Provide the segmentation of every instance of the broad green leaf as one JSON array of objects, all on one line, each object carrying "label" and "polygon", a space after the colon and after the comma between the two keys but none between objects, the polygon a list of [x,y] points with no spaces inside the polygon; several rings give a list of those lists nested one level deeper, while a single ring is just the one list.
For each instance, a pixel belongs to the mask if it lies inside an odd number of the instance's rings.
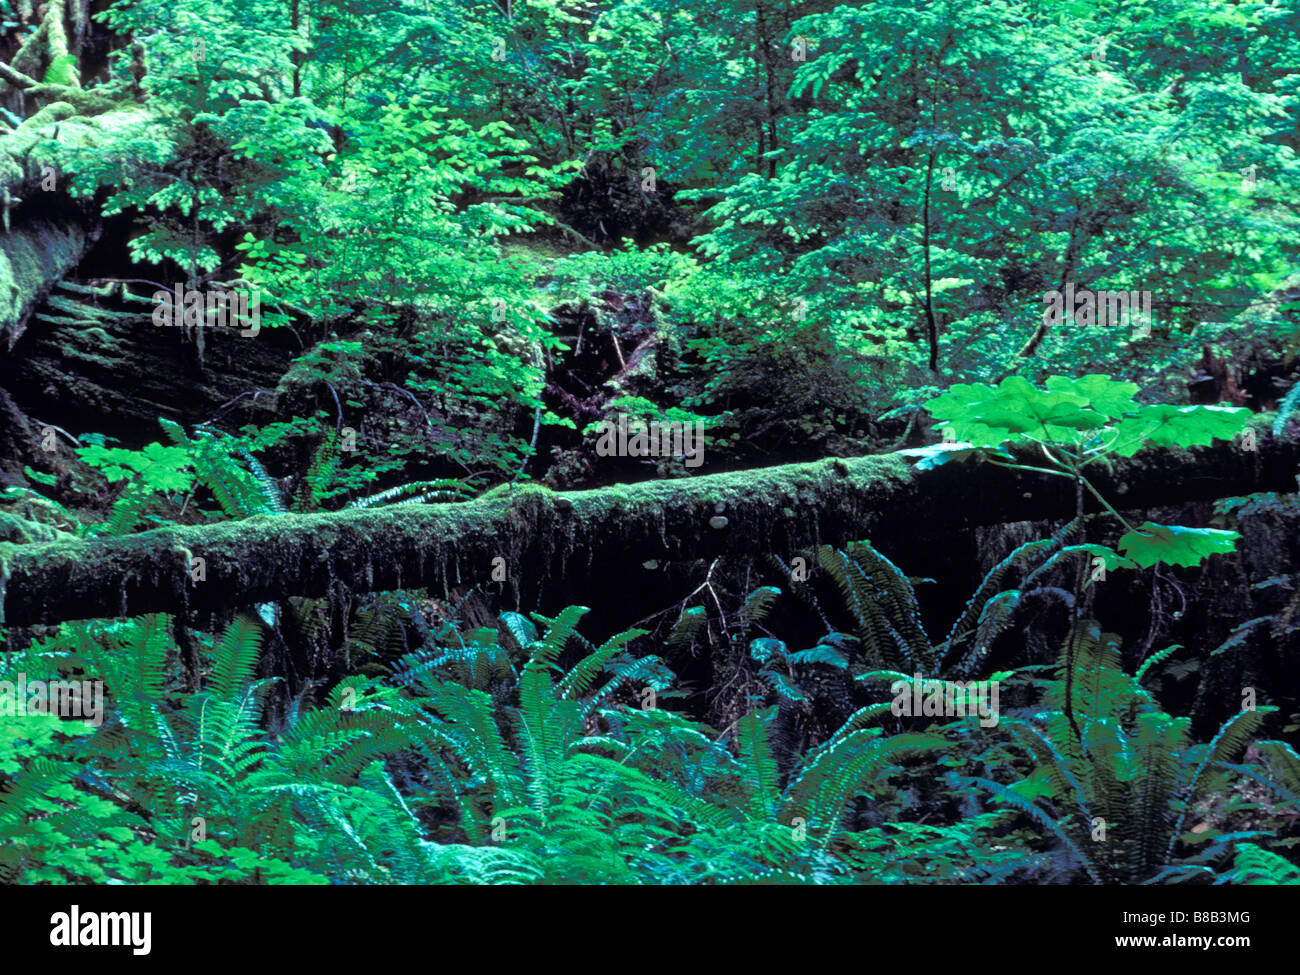
[{"label": "broad green leaf", "polygon": [[1102,558],[1105,571],[1112,571],[1119,568],[1138,568],[1137,564],[1130,559],[1126,558],[1107,546],[1091,543],[1071,547],[1072,549],[1085,552],[1095,558]]},{"label": "broad green leaf", "polygon": [[1119,424],[1119,437],[1114,452],[1122,456],[1132,456],[1145,445],[1187,447],[1208,445],[1216,439],[1232,439],[1248,425],[1252,412],[1243,408],[1211,406],[1191,406],[1179,407],[1161,404],[1141,408],[1135,416],[1126,418]]},{"label": "broad green leaf", "polygon": [[1075,380],[1060,376],[1049,376],[1045,383],[1048,390],[1072,395],[1084,399],[1090,408],[1110,418],[1118,418],[1134,411],[1138,407],[1133,398],[1139,388],[1136,384],[1112,380],[1101,374],[1090,374]]},{"label": "broad green leaf", "polygon": [[1042,391],[1021,377],[1012,376],[1002,382],[996,389],[985,384],[960,384],[926,404],[926,408],[951,429],[955,437],[978,447],[994,446],[1026,436],[1041,440],[1073,442],[1076,438],[1075,431],[1104,427],[1107,418],[1103,413],[1087,408],[1088,397],[1066,391]]},{"label": "broad green leaf", "polygon": [[980,452],[979,448],[969,442],[953,443],[945,442],[917,448],[910,448],[897,451],[898,455],[915,459],[918,470],[931,470],[951,460],[962,460]]},{"label": "broad green leaf", "polygon": [[1178,566],[1194,566],[1210,555],[1231,553],[1234,549],[1235,542],[1240,536],[1239,532],[1213,529],[1196,529],[1178,526],[1159,525],[1148,521],[1143,524],[1139,530],[1126,533],[1120,540],[1119,547],[1138,567],[1145,568],[1160,563]]}]

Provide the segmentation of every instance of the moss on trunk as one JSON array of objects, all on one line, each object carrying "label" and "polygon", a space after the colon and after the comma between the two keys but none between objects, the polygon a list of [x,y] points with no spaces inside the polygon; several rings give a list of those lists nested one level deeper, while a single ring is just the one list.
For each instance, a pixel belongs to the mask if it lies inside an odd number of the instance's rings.
[{"label": "moss on trunk", "polygon": [[[787,558],[803,546],[861,538],[919,543],[982,525],[1012,520],[1069,516],[1073,507],[1073,485],[985,464],[949,464],[923,472],[897,454],[800,464],[559,494],[533,485],[501,489],[472,502],[305,515],[265,516],[209,526],[170,528],[118,538],[0,546],[9,576],[1,604],[9,626],[162,611],[216,612],[288,596],[320,596],[339,582],[356,593],[426,587],[441,589],[493,581],[493,570],[505,568],[505,581],[515,593],[573,592],[592,580],[630,571],[650,559],[693,559],[772,552]],[[1130,509],[1268,490],[1293,490],[1300,449],[1295,442],[1264,439],[1255,453],[1227,444],[1195,451],[1157,451],[1137,456],[1096,479],[1101,490]],[[204,581],[191,579],[191,559],[203,559]]]}]

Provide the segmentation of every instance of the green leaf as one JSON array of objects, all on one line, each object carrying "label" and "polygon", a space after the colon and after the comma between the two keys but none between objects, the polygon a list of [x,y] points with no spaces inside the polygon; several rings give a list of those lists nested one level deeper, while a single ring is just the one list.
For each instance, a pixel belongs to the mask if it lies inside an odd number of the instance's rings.
[{"label": "green leaf", "polygon": [[1138,567],[1145,568],[1160,563],[1177,566],[1194,566],[1210,555],[1231,553],[1234,549],[1236,540],[1241,537],[1238,532],[1213,529],[1196,529],[1178,526],[1159,525],[1148,521],[1143,524],[1139,530],[1126,533],[1120,540],[1119,547]]},{"label": "green leaf", "polygon": [[1124,557],[1109,547],[1093,543],[1087,543],[1071,547],[1075,550],[1086,552],[1091,555],[1102,559],[1104,568],[1108,572],[1120,568],[1138,568],[1139,566],[1132,560]]},{"label": "green leaf", "polygon": [[1068,394],[1085,401],[1089,408],[1111,418],[1118,418],[1136,409],[1134,397],[1140,387],[1133,383],[1112,380],[1101,374],[1089,374],[1079,379],[1071,379],[1061,376],[1049,376],[1045,383],[1048,390]]},{"label": "green leaf", "polygon": [[910,458],[915,458],[917,470],[928,470],[936,468],[949,461],[966,459],[972,455],[981,453],[981,449],[968,442],[954,443],[945,442],[917,448],[910,448],[897,451],[899,455]]},{"label": "green leaf", "polygon": [[1147,443],[1157,446],[1191,447],[1208,445],[1216,439],[1230,440],[1237,436],[1249,423],[1252,412],[1243,408],[1212,406],[1192,406],[1178,407],[1162,404],[1144,407],[1134,416],[1124,419],[1119,425],[1119,438],[1114,452],[1122,456],[1132,456]]},{"label": "green leaf", "polygon": [[[1002,382],[996,389],[985,384],[958,384],[925,405],[926,409],[949,427],[956,438],[978,447],[990,447],[1027,436],[1040,440],[1073,442],[1077,437],[1075,431],[1095,429],[1105,426],[1107,418],[1102,412],[1087,408],[1088,396],[1068,391],[1045,391],[1037,389],[1022,377],[1012,376]],[[1109,407],[1116,394],[1110,390],[1103,398]]]}]

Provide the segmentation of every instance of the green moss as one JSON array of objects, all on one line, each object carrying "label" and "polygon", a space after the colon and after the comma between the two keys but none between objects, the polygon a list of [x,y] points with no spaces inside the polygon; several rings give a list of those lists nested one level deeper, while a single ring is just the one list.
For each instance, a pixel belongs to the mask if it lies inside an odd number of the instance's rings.
[{"label": "green moss", "polygon": [[10,345],[21,333],[20,323],[52,279],[60,275],[78,259],[84,246],[84,233],[79,229],[62,228],[44,221],[35,221],[30,225],[0,237],[0,338],[7,338]]},{"label": "green moss", "polygon": [[[99,579],[107,582],[96,605],[131,588],[160,604],[171,597],[188,570],[186,551],[205,559],[209,578],[188,591],[190,600],[206,604],[264,599],[276,585],[296,595],[319,595],[340,579],[357,590],[489,584],[493,557],[506,558],[508,584],[517,597],[581,569],[574,552],[585,552],[589,568],[598,555],[634,563],[765,549],[788,552],[815,543],[825,529],[840,538],[867,535],[860,528],[878,523],[880,492],[890,497],[897,512],[898,488],[919,476],[897,457],[844,460],[845,475],[826,462],[558,493],[533,483],[500,486],[476,501],[309,514],[281,514],[197,527],[176,527],[92,542],[48,542],[19,552],[25,599],[61,606],[66,596],[46,578],[67,579],[69,591],[97,589]],[[47,618],[44,607],[23,605],[23,620]],[[727,525],[713,529],[709,520],[724,517]]]},{"label": "green moss", "polygon": [[14,186],[22,181],[24,176],[23,169],[14,159],[7,155],[0,155],[0,183],[10,186]]},{"label": "green moss", "polygon": [[0,541],[18,544],[27,544],[56,541],[68,537],[68,533],[62,532],[51,526],[39,522],[28,520],[10,513],[0,512]]}]

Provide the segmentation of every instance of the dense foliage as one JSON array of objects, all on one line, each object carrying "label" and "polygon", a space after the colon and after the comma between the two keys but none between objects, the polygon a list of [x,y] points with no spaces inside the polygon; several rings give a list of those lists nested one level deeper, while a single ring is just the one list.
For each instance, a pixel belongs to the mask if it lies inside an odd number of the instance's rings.
[{"label": "dense foliage", "polygon": [[[0,470],[0,686],[102,680],[105,710],[95,724],[0,704],[0,880],[24,883],[1300,883],[1300,508],[1292,491],[1133,511],[1093,475],[1145,453],[1289,441],[1300,409],[1300,6],[1275,0],[1149,2],[646,0],[120,0],[112,4],[0,0],[0,241]],[[23,546],[123,538],[153,529],[237,522],[255,531],[294,515],[468,502],[516,481],[567,489],[898,450],[923,471],[986,464],[1069,485],[1076,503],[1047,520],[936,538],[920,523],[912,551],[866,539],[669,567],[629,550],[627,570],[580,605],[522,604],[493,576],[451,587],[284,597],[201,616],[178,602],[170,613],[3,628],[8,557]],[[155,332],[152,295],[239,289],[258,295],[261,332],[235,339],[195,322]],[[707,431],[703,466],[672,456],[607,458],[597,446],[602,423],[624,416]],[[43,220],[95,227],[66,273],[29,288],[11,236]],[[96,387],[121,387],[129,328],[172,357],[177,375],[139,379],[146,428]],[[899,710],[936,680],[950,688],[946,709]],[[1049,313],[1075,292],[1100,295],[1082,320]],[[36,336],[62,327],[86,344],[51,353]],[[988,681],[1002,691],[996,715],[974,710]],[[1131,314],[1106,322],[1104,296],[1122,293]]]}]

